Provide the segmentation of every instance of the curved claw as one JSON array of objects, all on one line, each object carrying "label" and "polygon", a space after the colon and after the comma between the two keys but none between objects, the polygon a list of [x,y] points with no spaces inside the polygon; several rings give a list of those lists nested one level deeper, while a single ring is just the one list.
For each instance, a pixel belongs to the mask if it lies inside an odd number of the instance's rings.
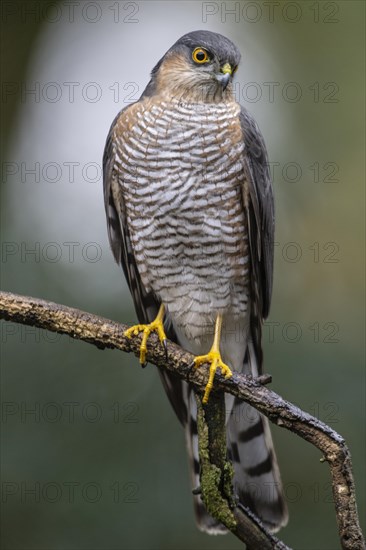
[{"label": "curved claw", "polygon": [[146,365],[147,342],[149,337],[152,332],[156,332],[165,349],[166,356],[167,358],[167,347],[166,336],[164,330],[163,323],[164,311],[164,307],[165,306],[161,305],[157,316],[154,321],[149,324],[141,324],[135,325],[126,330],[124,334],[126,337],[131,338],[138,335],[139,333],[143,333],[142,339],[140,347],[140,363],[143,369]]},{"label": "curved claw", "polygon": [[217,369],[220,368],[223,376],[224,375],[226,379],[232,376],[232,372],[228,366],[222,361],[220,353],[214,350],[214,351],[211,350],[207,355],[197,356],[194,360],[192,366],[196,367],[196,368],[205,363],[210,364],[209,379],[206,385],[203,400],[202,399],[203,404],[207,404],[211,391],[213,387],[214,377]]},{"label": "curved claw", "polygon": [[167,361],[168,357],[168,353],[167,340],[165,337],[162,341],[162,344],[164,348],[165,352],[165,358]]}]

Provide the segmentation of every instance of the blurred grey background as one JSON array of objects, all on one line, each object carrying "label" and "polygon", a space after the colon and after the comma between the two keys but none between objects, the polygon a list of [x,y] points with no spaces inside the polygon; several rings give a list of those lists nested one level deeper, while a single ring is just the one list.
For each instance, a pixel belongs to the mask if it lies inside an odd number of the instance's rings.
[{"label": "blurred grey background", "polygon": [[[108,246],[102,193],[101,162],[106,134],[117,111],[141,95],[153,66],[180,35],[199,28],[219,32],[234,40],[243,54],[236,81],[236,96],[255,116],[266,139],[273,171],[276,200],[276,247],[274,291],[271,313],[264,330],[265,370],[273,375],[272,389],[329,424],[345,437],[352,453],[360,516],[365,518],[364,238],[364,82],[364,3],[356,1],[316,2],[84,2],[3,2],[2,8],[2,143],[1,227],[2,235],[1,289],[73,306],[130,324],[136,319],[121,269],[115,265]],[[142,370],[134,357],[111,351],[103,351],[65,337],[12,324],[1,323],[2,424],[2,547],[9,550],[202,549],[233,549],[242,547],[232,535],[213,538],[197,531],[194,522],[183,433],[163,393],[155,366]],[[321,454],[291,433],[274,427],[273,431],[290,511],[290,523],[279,535],[293,548],[314,550],[339,548],[328,466],[320,463]]]}]

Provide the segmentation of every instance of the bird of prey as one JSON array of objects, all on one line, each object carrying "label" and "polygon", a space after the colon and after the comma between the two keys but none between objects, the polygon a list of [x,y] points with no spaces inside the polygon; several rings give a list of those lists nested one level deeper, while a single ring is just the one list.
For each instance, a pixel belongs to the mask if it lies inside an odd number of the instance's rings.
[{"label": "bird of prey", "polygon": [[[144,365],[149,334],[156,330],[162,343],[168,338],[194,354],[196,368],[203,363],[210,364],[210,373],[203,400],[207,404],[217,368],[228,378],[234,371],[257,376],[262,372],[261,332],[263,320],[268,315],[272,289],[274,226],[273,194],[265,144],[255,120],[234,98],[232,81],[240,60],[240,52],[230,40],[219,34],[200,30],[184,35],[173,45],[153,68],[150,81],[139,100],[123,109],[113,121],[106,143],[103,160],[105,205],[110,243],[115,259],[123,268],[140,323],[127,331],[129,337],[143,333],[139,362]],[[233,462],[235,494],[240,501],[258,515],[270,530],[275,531],[287,523],[287,512],[279,471],[267,420],[249,405],[226,395],[228,456]],[[165,371],[160,373],[163,384],[175,412],[186,431],[193,488],[199,486],[199,466],[195,400],[189,384]],[[197,527],[212,534],[224,532],[224,527],[208,514],[199,496],[194,495]]]}]

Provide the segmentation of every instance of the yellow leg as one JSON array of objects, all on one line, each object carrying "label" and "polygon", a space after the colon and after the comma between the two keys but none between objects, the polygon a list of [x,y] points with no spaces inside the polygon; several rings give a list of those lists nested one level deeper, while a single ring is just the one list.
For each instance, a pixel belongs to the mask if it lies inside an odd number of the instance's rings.
[{"label": "yellow leg", "polygon": [[165,310],[164,305],[161,305],[158,312],[157,316],[154,321],[149,324],[141,324],[135,325],[128,329],[124,334],[126,337],[131,338],[138,335],[141,332],[143,332],[142,342],[140,348],[140,362],[142,366],[146,366],[146,360],[147,342],[149,335],[153,332],[157,332],[161,343],[165,346],[166,342],[166,336],[164,330],[163,323]]},{"label": "yellow leg", "polygon": [[203,404],[206,404],[208,401],[211,390],[212,390],[214,378],[217,368],[220,368],[222,373],[226,378],[230,378],[232,376],[232,372],[228,366],[222,362],[219,348],[222,323],[222,317],[219,313],[216,320],[215,327],[214,340],[211,349],[207,355],[197,356],[194,360],[194,366],[196,368],[205,363],[210,363],[209,379],[205,389],[203,400]]}]

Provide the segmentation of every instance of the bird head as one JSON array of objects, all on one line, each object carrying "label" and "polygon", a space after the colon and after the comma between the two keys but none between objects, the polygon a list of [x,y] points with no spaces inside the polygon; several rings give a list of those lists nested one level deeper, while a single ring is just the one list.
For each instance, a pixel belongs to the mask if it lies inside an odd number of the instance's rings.
[{"label": "bird head", "polygon": [[143,96],[159,94],[176,98],[183,101],[206,102],[218,102],[232,97],[232,79],[240,60],[240,53],[235,45],[227,38],[219,34],[208,31],[194,31],[183,36],[171,47],[153,69],[150,82]]}]

